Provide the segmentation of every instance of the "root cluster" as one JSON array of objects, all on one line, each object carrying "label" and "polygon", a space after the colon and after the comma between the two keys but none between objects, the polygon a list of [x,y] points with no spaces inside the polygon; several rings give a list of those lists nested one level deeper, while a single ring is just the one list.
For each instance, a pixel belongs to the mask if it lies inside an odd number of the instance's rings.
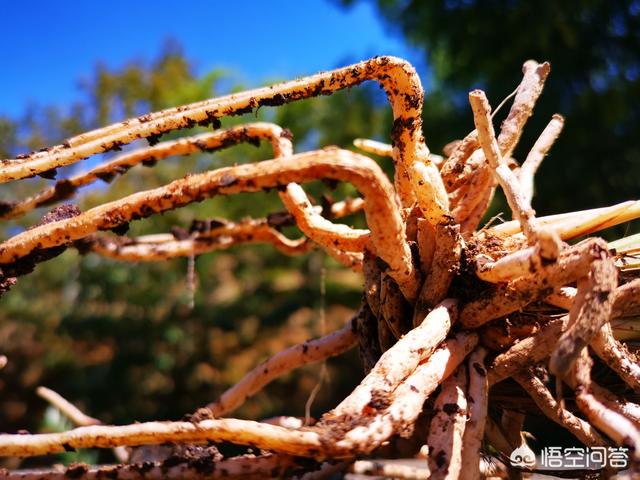
[{"label": "root cluster", "polygon": [[[628,469],[635,473],[640,459],[640,406],[627,399],[627,392],[640,393],[640,367],[634,354],[614,336],[616,324],[640,313],[640,279],[619,275],[618,255],[602,238],[569,241],[640,216],[640,202],[631,201],[611,207],[538,218],[532,208],[534,174],[563,127],[563,117],[554,114],[521,166],[512,155],[550,72],[550,64],[527,61],[513,103],[498,133],[494,129],[491,107],[485,93],[477,89],[468,95],[476,128],[439,157],[428,150],[422,130],[423,89],[414,69],[405,61],[390,57],[377,58],[306,78],[153,113],[79,135],[56,147],[0,163],[0,182],[15,181],[35,175],[51,177],[55,169],[146,137],[151,146],[127,152],[87,172],[65,179],[27,199],[1,203],[1,218],[14,219],[33,209],[74,197],[79,188],[99,179],[109,181],[140,164],[150,167],[169,156],[222,149],[243,142],[270,141],[274,159],[196,174],[86,210],[58,206],[37,225],[0,243],[0,293],[7,290],[37,265],[71,248],[123,261],[159,261],[178,256],[192,257],[241,243],[269,243],[286,255],[300,255],[318,247],[347,267],[363,272],[364,292],[360,308],[342,329],[284,350],[257,367],[221,397],[178,422],[152,422],[118,426],[103,425],[46,389],[40,392],[79,424],[74,430],[49,434],[0,434],[0,456],[33,456],[84,448],[115,448],[123,463],[113,466],[71,466],[65,471],[1,472],[7,478],[60,478],[74,474],[92,478],[192,478],[232,476],[260,478],[297,475],[311,479],[349,470],[409,478],[475,479],[537,470],[536,461],[514,466],[509,455],[526,447],[522,430],[525,415],[541,415],[571,432],[580,443],[590,447],[621,446],[628,455]],[[366,155],[335,147],[294,154],[290,131],[273,124],[256,123],[220,130],[220,118],[350,88],[367,80],[377,81],[386,92],[394,114],[390,145],[359,139],[355,144],[365,152],[391,156],[396,169],[393,181]],[[351,394],[311,426],[285,418],[264,422],[227,418],[232,411],[274,379],[298,367],[337,355],[358,346],[365,376]],[[129,222],[218,196],[277,188],[285,210],[263,219],[206,219],[162,233],[135,238],[122,236]],[[303,190],[303,184],[318,179],[351,183],[361,196],[321,207]],[[498,185],[503,190],[514,220],[491,227],[478,228]],[[258,448],[262,453],[222,459],[205,445],[226,442]],[[172,453],[150,462],[136,464],[132,449],[172,443]],[[625,387],[611,390],[591,379],[596,356]],[[214,132],[158,143],[161,134],[196,125],[213,125]],[[531,399],[532,409],[517,408],[517,402],[505,402],[499,388],[510,383]],[[406,454],[428,456],[418,467],[367,461]],[[368,229],[356,229],[335,220],[363,210]],[[304,236],[291,240],[280,231],[284,224],[295,224]]]}]

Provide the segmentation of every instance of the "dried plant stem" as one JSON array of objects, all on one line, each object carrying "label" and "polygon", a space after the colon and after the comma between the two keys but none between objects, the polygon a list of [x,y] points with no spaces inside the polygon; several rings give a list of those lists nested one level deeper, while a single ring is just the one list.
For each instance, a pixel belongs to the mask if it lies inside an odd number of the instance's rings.
[{"label": "dried plant stem", "polygon": [[636,461],[640,460],[640,430],[625,416],[609,408],[596,397],[591,387],[591,371],[593,363],[586,347],[581,350],[568,377],[576,394],[576,404],[585,415],[590,423],[603,432],[620,445],[624,445],[630,448],[632,459]]},{"label": "dried plant stem", "polygon": [[329,413],[337,417],[342,415],[355,416],[360,416],[371,401],[374,394],[391,394],[405,378],[409,376],[422,361],[429,358],[438,346],[446,337],[457,313],[456,302],[452,300],[445,300],[428,314],[422,323],[404,336],[391,348],[385,352],[375,366],[351,394]]},{"label": "dried plant stem", "polygon": [[522,165],[519,172],[518,179],[521,186],[523,196],[530,204],[533,197],[534,191],[534,177],[541,163],[560,134],[564,125],[564,119],[561,115],[555,114],[545,128],[535,143]]},{"label": "dried plant stem", "polygon": [[153,445],[169,442],[192,443],[229,441],[243,445],[251,445],[281,453],[311,457],[324,455],[325,449],[318,433],[312,431],[292,430],[272,425],[250,421],[234,419],[217,419],[198,422],[150,422],[121,426],[94,426],[80,427],[66,432],[28,435],[0,434],[0,456],[29,456],[63,452],[69,449],[92,448],[106,448],[118,446]]},{"label": "dried plant stem", "polygon": [[594,238],[573,246],[566,248],[555,262],[544,265],[536,275],[520,278],[507,283],[498,284],[492,294],[483,298],[469,302],[461,308],[460,321],[466,328],[476,328],[491,320],[504,316],[521,308],[546,294],[550,288],[564,285],[587,274],[590,270],[592,261],[601,259],[601,255],[608,250],[605,242]]},{"label": "dried plant stem", "polygon": [[593,338],[590,345],[595,353],[623,379],[628,386],[632,388],[635,392],[640,393],[640,365],[636,356],[628,351],[625,346],[614,338],[611,324],[605,323]]},{"label": "dried plant stem", "polygon": [[462,444],[462,452],[460,476],[466,480],[479,480],[481,475],[479,467],[481,461],[480,455],[487,416],[488,402],[488,389],[487,372],[484,364],[487,351],[483,347],[478,347],[469,356],[467,367],[469,378],[467,393],[468,413],[468,420],[465,426]]},{"label": "dried plant stem", "polygon": [[444,299],[458,270],[463,243],[460,235],[459,226],[450,221],[440,223],[435,226],[435,248],[430,269],[423,283],[414,311],[414,326],[420,325],[426,313],[438,303]]},{"label": "dried plant stem", "polygon": [[353,140],[353,144],[359,149],[365,152],[385,157],[391,157],[393,153],[393,146],[385,143],[370,139],[357,138]]},{"label": "dried plant stem", "polygon": [[72,421],[76,425],[86,426],[93,425],[98,425],[102,423],[101,421],[85,414],[79,409],[56,392],[43,386],[37,388],[36,393],[56,408]]},{"label": "dried plant stem", "polygon": [[474,115],[474,120],[478,133],[478,137],[486,159],[503,189],[509,205],[515,218],[520,222],[523,231],[528,240],[530,245],[535,245],[538,240],[538,228],[535,222],[535,213],[522,195],[517,178],[502,159],[499,144],[496,138],[491,118],[491,109],[485,94],[480,90],[474,90],[469,95],[469,99]]},{"label": "dried plant stem", "polygon": [[[588,281],[578,283],[577,299],[572,307],[569,325],[558,341],[549,363],[550,370],[556,375],[562,378],[566,376],[582,349],[587,346],[609,320],[611,316],[614,298],[614,292],[617,286],[617,271],[613,259],[608,256],[608,252],[603,249],[599,258],[594,259],[591,264]],[[584,301],[577,300],[584,295]],[[576,318],[573,322],[574,314]]]},{"label": "dried plant stem", "polygon": [[542,329],[534,335],[518,342],[507,350],[496,357],[488,368],[488,382],[490,386],[512,376],[527,366],[540,362],[549,356],[553,350],[558,338],[566,326],[568,319],[568,315],[558,319],[552,320]]},{"label": "dried plant stem", "polygon": [[543,413],[549,418],[572,433],[577,439],[587,446],[604,446],[608,444],[589,423],[577,417],[557,403],[551,393],[540,379],[536,376],[531,368],[516,374],[514,378],[530,396]]},{"label": "dried plant stem", "polygon": [[[375,401],[369,408],[374,410],[376,414],[372,419],[364,418],[364,425],[358,426],[345,433],[344,438],[336,443],[337,446],[348,451],[356,450],[367,453],[378,447],[381,443],[385,441],[395,432],[404,432],[410,430],[421,411],[425,400],[441,383],[451,375],[477,344],[478,338],[476,334],[460,333],[448,340],[423,363],[417,366],[414,372],[409,375],[405,381],[401,383],[393,393],[391,405],[386,409],[382,403],[379,410],[375,408]],[[333,419],[334,415],[330,412],[326,419]]]},{"label": "dried plant stem", "polygon": [[[435,414],[431,421],[427,443],[429,447],[429,467],[432,479],[457,479],[461,473],[463,440],[467,418],[467,401],[466,394],[467,374],[465,366],[461,365],[453,375],[443,382],[441,391],[436,400],[434,406]],[[477,461],[476,468],[480,467]]]},{"label": "dried plant stem", "polygon": [[308,252],[313,248],[313,244],[304,237],[293,240],[286,237],[276,230],[270,227],[266,220],[244,220],[237,223],[227,222],[206,232],[197,232],[184,239],[177,239],[171,234],[132,238],[114,238],[103,236],[92,237],[83,242],[82,247],[102,256],[117,260],[139,262],[158,261],[178,257],[187,257],[193,255],[199,255],[216,250],[227,249],[235,245],[247,243],[270,243],[278,250],[287,255],[300,255]]},{"label": "dried plant stem", "polygon": [[13,237],[0,245],[0,264],[14,262],[35,250],[57,246],[82,238],[96,231],[114,228],[131,220],[172,209],[219,194],[225,195],[287,185],[292,182],[304,182],[321,177],[352,182],[366,198],[365,211],[372,234],[372,242],[378,255],[390,265],[390,273],[398,283],[405,296],[410,299],[415,298],[418,292],[418,273],[411,260],[411,252],[404,239],[404,227],[397,206],[393,200],[393,189],[380,169],[372,160],[347,151],[332,149],[299,154],[291,157],[225,168],[184,178],[157,189],[137,193],[116,201],[105,204],[87,211],[76,217],[43,225]]},{"label": "dried plant stem", "polygon": [[[443,166],[443,176],[449,193],[458,197],[459,201],[451,201],[456,206],[453,210],[453,215],[457,222],[461,223],[461,231],[465,234],[477,228],[479,222],[493,197],[495,186],[490,174],[490,165],[486,165],[490,159],[482,149],[467,153],[474,140],[482,145],[479,132],[475,129],[463,142],[468,141],[468,145],[462,145],[462,149],[466,149],[463,155],[469,159],[462,165],[458,159],[457,164],[453,164],[456,175],[453,180]],[[507,117],[503,123],[496,144],[496,151],[505,159],[509,159],[512,155],[514,149],[518,142],[525,124],[532,113],[535,104],[541,93],[550,69],[548,63],[540,64],[534,61],[527,61],[523,66],[523,78],[515,93],[514,101]]]},{"label": "dried plant stem", "polygon": [[395,343],[395,339],[399,339],[413,327],[407,314],[407,303],[400,292],[396,283],[387,275],[383,273],[380,283],[380,317],[388,327],[394,336],[393,343]]},{"label": "dried plant stem", "polygon": [[531,59],[523,64],[523,78],[517,90],[512,107],[507,117],[502,124],[501,131],[497,141],[503,156],[510,157],[518,142],[523,130],[524,126],[533,112],[534,106],[542,92],[546,80],[550,71],[550,64],[547,62],[540,64]]},{"label": "dried plant stem", "polygon": [[[537,218],[538,225],[543,228],[547,227],[555,231],[563,241],[591,233],[632,220],[640,216],[640,201],[628,201],[608,207],[553,215]],[[515,220],[494,226],[489,229],[493,234],[508,235],[515,235],[522,231],[519,221]]]},{"label": "dried plant stem", "polygon": [[523,443],[522,433],[525,417],[524,413],[515,410],[505,409],[502,413],[500,420],[501,427],[507,441],[514,449],[520,447]]},{"label": "dried plant stem", "polygon": [[15,204],[8,203],[8,207],[0,216],[3,219],[15,218],[37,207],[50,204],[54,202],[64,200],[74,195],[78,188],[88,185],[98,180],[111,182],[115,176],[126,173],[131,168],[140,164],[152,166],[158,161],[172,156],[183,155],[199,152],[209,152],[225,148],[245,142],[258,142],[263,139],[270,141],[273,149],[274,157],[288,156],[293,153],[291,141],[289,132],[274,124],[266,122],[255,122],[203,134],[160,143],[151,147],[138,149],[118,156],[84,173],[78,174],[66,179],[60,180],[52,187],[45,189],[33,196]]},{"label": "dried plant stem", "polygon": [[[171,130],[190,127],[197,123],[217,122],[220,117],[241,113],[263,106],[273,106],[319,95],[328,95],[336,91],[357,85],[366,80],[377,80],[387,92],[394,115],[394,160],[396,164],[396,183],[403,205],[411,205],[413,197],[406,174],[415,161],[424,163],[437,174],[437,168],[429,161],[429,152],[423,141],[421,123],[423,92],[419,78],[412,66],[405,61],[394,57],[378,57],[350,66],[284,83],[148,114],[68,139],[65,143],[42,152],[31,154],[26,159],[6,161],[0,174],[0,182],[24,178],[62,166],[141,138],[153,137]],[[430,178],[437,183],[440,177],[434,174]],[[436,186],[444,192],[444,185]]]},{"label": "dried plant stem", "polygon": [[273,380],[295,369],[305,365],[321,361],[327,358],[341,354],[354,346],[357,340],[355,332],[355,315],[342,329],[325,336],[290,347],[276,354],[249,372],[231,388],[222,394],[220,398],[206,407],[217,417],[224,415],[236,409],[248,398],[252,396]]},{"label": "dried plant stem", "polygon": [[353,252],[362,252],[370,240],[369,230],[355,229],[343,224],[336,224],[324,218],[315,211],[302,187],[295,183],[290,183],[281,197],[285,206],[294,216],[296,224],[304,234],[323,247],[328,246],[334,249]]},{"label": "dried plant stem", "polygon": [[612,316],[613,318],[629,315],[636,315],[640,314],[640,279],[635,279],[615,289],[616,290]]}]

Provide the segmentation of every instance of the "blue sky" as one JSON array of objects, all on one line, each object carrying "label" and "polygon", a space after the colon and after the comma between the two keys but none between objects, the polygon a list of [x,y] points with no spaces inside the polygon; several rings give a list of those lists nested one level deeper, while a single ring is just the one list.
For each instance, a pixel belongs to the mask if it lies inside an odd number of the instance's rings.
[{"label": "blue sky", "polygon": [[347,10],[328,0],[219,1],[192,0],[178,7],[178,2],[165,0],[96,2],[72,0],[63,2],[39,1],[3,2],[1,26],[4,40],[0,46],[0,92],[0,114],[15,116],[21,113],[27,103],[64,105],[81,95],[78,86],[79,80],[90,75],[96,62],[101,61],[112,67],[117,67],[134,58],[150,59],[155,57],[167,38],[177,39],[200,73],[222,66],[241,76],[247,86],[256,86],[269,79],[285,79],[330,69],[344,63],[384,54],[401,56],[414,62],[422,75],[425,71],[420,53],[405,44],[399,35],[390,31],[370,5],[360,2]]}]

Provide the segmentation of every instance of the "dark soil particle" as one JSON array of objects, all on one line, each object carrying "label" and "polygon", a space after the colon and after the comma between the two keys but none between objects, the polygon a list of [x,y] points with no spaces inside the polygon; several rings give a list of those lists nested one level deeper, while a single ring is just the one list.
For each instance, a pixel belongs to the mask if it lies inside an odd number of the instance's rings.
[{"label": "dark soil particle", "polygon": [[185,421],[188,421],[194,423],[198,423],[204,420],[209,420],[215,418],[212,411],[207,408],[199,408],[192,414],[188,414],[183,417]]},{"label": "dark soil particle", "polygon": [[0,200],[0,216],[6,215],[12,211],[16,204],[16,202],[12,201],[8,201]]},{"label": "dark soil particle", "polygon": [[[0,293],[9,289],[15,282],[15,277],[25,275],[32,272],[37,264],[53,258],[66,251],[67,245],[62,245],[56,247],[44,249],[35,249],[15,262],[2,265],[0,277]],[[29,229],[32,229],[42,225],[74,217],[82,213],[75,205],[65,204],[56,208],[44,215],[40,221]]]},{"label": "dark soil particle", "polygon": [[178,226],[172,226],[170,230],[171,234],[173,235],[176,240],[187,240],[190,236],[189,232],[183,228],[182,228]]},{"label": "dark soil particle", "polygon": [[144,462],[141,464],[136,466],[136,470],[143,475],[152,470],[155,466],[153,462],[150,462],[146,461],[148,462]]},{"label": "dark soil particle", "polygon": [[181,456],[177,455],[173,455],[164,460],[164,461],[161,466],[163,470],[182,464],[187,462],[187,459]]},{"label": "dark soil particle", "polygon": [[77,189],[77,188],[70,180],[64,179],[56,182],[54,189],[55,189],[55,194],[51,201],[58,201],[67,199],[74,195]]},{"label": "dark soil particle", "polygon": [[334,190],[336,189],[339,184],[339,182],[338,180],[330,179],[326,179],[326,178],[321,180],[329,189]]},{"label": "dark soil particle", "polygon": [[481,376],[483,377],[486,376],[487,373],[485,368],[477,362],[473,362],[472,366],[477,373]]},{"label": "dark soil particle", "polygon": [[290,140],[293,140],[293,133],[288,128],[284,128],[281,132],[280,136],[283,138]]},{"label": "dark soil particle", "polygon": [[56,178],[57,174],[57,170],[58,169],[54,168],[53,169],[47,170],[38,174],[37,175],[42,178],[46,179],[53,180]]},{"label": "dark soil particle", "polygon": [[218,184],[222,187],[229,187],[237,183],[238,183],[239,179],[236,177],[230,174],[224,174],[220,180]]},{"label": "dark soil particle", "polygon": [[213,229],[220,228],[228,225],[229,223],[226,219],[218,218],[210,218],[212,219],[201,220],[197,219],[193,220],[189,228],[189,233],[195,233],[193,232],[204,233],[209,233]]},{"label": "dark soil particle", "polygon": [[387,408],[391,404],[389,397],[386,393],[377,390],[373,390],[371,395],[371,399],[368,404],[369,407],[379,411]]},{"label": "dark soil particle", "polygon": [[442,409],[446,414],[451,415],[459,413],[461,412],[459,405],[455,403],[450,403],[443,405]]},{"label": "dark soil particle", "polygon": [[295,224],[294,217],[290,213],[286,212],[276,212],[268,215],[267,220],[268,225],[274,228],[279,229],[286,226],[291,226]]},{"label": "dark soil particle", "polygon": [[495,258],[497,256],[492,252],[503,247],[498,238],[494,238],[489,242],[484,241],[480,242],[477,238],[472,238],[467,241],[461,253],[460,268],[458,273],[452,283],[450,290],[450,295],[454,298],[459,298],[462,303],[492,295],[498,285],[486,282],[478,278],[476,274],[476,266],[475,259],[479,253],[486,253]]},{"label": "dark soil particle", "polygon": [[259,101],[259,106],[280,106],[287,102],[288,95],[284,95],[280,93],[276,93],[272,98],[265,98]]},{"label": "dark soil particle", "polygon": [[106,151],[120,151],[122,150],[123,142],[118,141],[114,141],[113,143],[106,148]]},{"label": "dark soil particle", "polygon": [[146,139],[149,145],[152,146],[158,144],[162,135],[163,134],[150,134],[150,135],[146,137]]},{"label": "dark soil particle", "polygon": [[72,464],[65,470],[65,476],[69,478],[83,478],[88,472],[88,468],[86,464]]},{"label": "dark soil particle", "polygon": [[80,215],[81,212],[77,206],[72,204],[65,204],[55,208],[43,216],[41,220],[36,224],[30,228],[30,229],[50,223],[57,221],[66,219],[74,217]]},{"label": "dark soil particle", "polygon": [[117,226],[110,229],[115,234],[120,236],[124,235],[128,232],[129,228],[129,223],[124,223],[122,224]]},{"label": "dark soil particle", "polygon": [[146,167],[152,167],[156,165],[158,160],[154,157],[150,157],[141,161],[142,165]]},{"label": "dark soil particle", "polygon": [[115,177],[115,173],[111,172],[99,172],[95,173],[95,176],[106,183],[111,183]]}]

